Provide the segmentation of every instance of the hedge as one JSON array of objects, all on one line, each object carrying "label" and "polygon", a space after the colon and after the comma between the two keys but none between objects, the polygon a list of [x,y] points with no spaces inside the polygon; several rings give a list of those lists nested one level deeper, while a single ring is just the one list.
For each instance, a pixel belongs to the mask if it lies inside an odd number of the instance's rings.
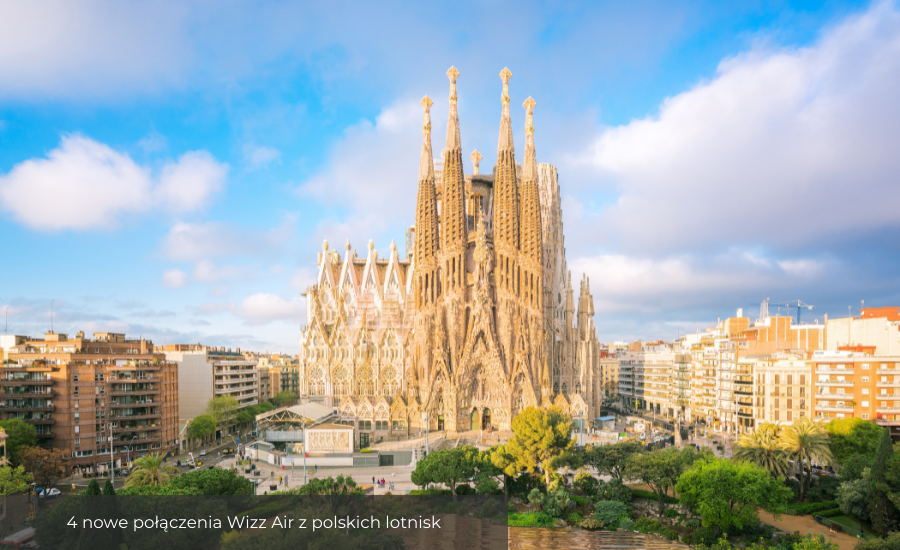
[{"label": "hedge", "polygon": [[507,518],[508,526],[519,527],[552,527],[555,519],[543,512],[528,512],[526,513],[509,513]]},{"label": "hedge", "polygon": [[[653,500],[659,501],[658,495],[651,491],[642,490],[638,489],[631,489],[632,493],[635,498],[641,498]],[[666,495],[665,501],[670,504],[678,504],[680,499]]]},{"label": "hedge", "polygon": [[844,515],[844,513],[839,507],[834,509],[821,511],[815,514],[824,517],[834,517]]},{"label": "hedge", "polygon": [[789,515],[806,515],[815,513],[826,510],[831,510],[839,506],[836,501],[824,501],[826,502],[806,503],[791,503],[784,512]]}]

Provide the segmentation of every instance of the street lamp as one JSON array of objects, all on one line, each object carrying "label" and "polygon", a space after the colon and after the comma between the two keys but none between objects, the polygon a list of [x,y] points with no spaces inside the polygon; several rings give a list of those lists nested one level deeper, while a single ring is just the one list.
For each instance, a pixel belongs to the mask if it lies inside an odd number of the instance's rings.
[{"label": "street lamp", "polygon": [[137,438],[136,434],[132,439],[127,450],[126,462],[130,464],[130,452],[133,446],[133,440]]},{"label": "street lamp", "polygon": [[110,434],[109,438],[110,450],[110,473],[111,477],[110,480],[112,485],[114,486],[114,464],[113,441],[113,430],[111,422],[107,424]]}]

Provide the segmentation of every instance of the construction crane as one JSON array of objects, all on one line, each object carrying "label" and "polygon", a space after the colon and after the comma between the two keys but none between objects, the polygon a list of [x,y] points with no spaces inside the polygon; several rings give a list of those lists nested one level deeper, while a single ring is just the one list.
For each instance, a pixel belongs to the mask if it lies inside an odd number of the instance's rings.
[{"label": "construction crane", "polygon": [[801,310],[804,308],[808,310],[813,310],[814,306],[805,303],[800,300],[793,301],[781,303],[773,303],[769,305],[781,308],[782,307],[786,308],[790,314],[790,308],[795,308],[797,309],[795,322],[798,326],[800,324],[801,314]]}]

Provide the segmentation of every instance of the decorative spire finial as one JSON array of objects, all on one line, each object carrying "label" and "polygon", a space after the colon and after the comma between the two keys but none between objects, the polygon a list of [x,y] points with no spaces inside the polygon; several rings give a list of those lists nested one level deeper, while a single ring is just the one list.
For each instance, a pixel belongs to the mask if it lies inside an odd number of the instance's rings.
[{"label": "decorative spire finial", "polygon": [[482,158],[482,156],[477,149],[472,152],[470,158],[473,164],[473,175],[480,175],[479,166],[480,161]]},{"label": "decorative spire finial", "polygon": [[425,95],[420,102],[424,109],[423,136],[428,142],[430,144],[431,123],[430,116],[430,108],[433,104],[433,102],[428,95]]},{"label": "decorative spire finial", "polygon": [[501,72],[499,76],[503,82],[503,89],[501,99],[503,106],[504,114],[509,115],[509,105],[510,101],[508,84],[512,74],[508,68],[504,68]]},{"label": "decorative spire finial", "polygon": [[433,181],[434,175],[431,140],[431,131],[430,108],[434,103],[426,94],[420,102],[424,109],[423,134],[423,141],[420,161],[419,180],[424,181],[429,179]]},{"label": "decorative spire finial", "polygon": [[459,75],[459,71],[452,65],[446,74],[450,80],[451,85],[449,98],[450,102],[450,106],[451,116],[456,114],[457,105],[457,101],[456,80]]},{"label": "decorative spire finial", "polygon": [[526,110],[526,121],[525,125],[526,139],[526,149],[534,149],[534,137],[533,114],[533,110],[536,104],[535,100],[529,96],[523,104]]}]

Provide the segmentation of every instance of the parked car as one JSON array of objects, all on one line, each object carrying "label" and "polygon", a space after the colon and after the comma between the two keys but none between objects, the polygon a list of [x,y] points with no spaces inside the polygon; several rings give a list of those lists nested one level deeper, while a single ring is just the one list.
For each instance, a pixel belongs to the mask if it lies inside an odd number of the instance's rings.
[{"label": "parked car", "polygon": [[201,456],[206,456],[207,452],[206,450],[201,450],[200,455]]},{"label": "parked car", "polygon": [[55,488],[51,488],[49,489],[36,489],[39,498],[43,498],[47,497],[51,498],[61,496],[61,491]]}]

